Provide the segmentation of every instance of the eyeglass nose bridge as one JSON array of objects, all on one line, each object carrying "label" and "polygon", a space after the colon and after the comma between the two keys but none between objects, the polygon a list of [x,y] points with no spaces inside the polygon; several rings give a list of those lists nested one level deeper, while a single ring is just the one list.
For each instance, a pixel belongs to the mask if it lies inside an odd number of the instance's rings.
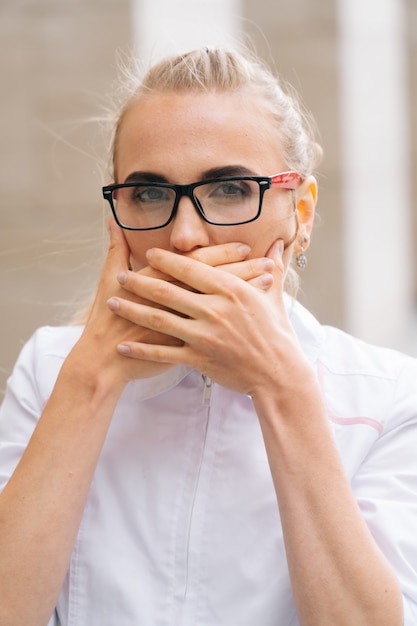
[{"label": "eyeglass nose bridge", "polygon": [[204,221],[208,221],[205,215],[202,207],[198,199],[194,194],[194,189],[200,185],[193,183],[195,184],[188,184],[182,185],[178,184],[173,186],[175,190],[176,194],[175,202],[172,213],[171,218],[172,219],[174,218],[177,212],[180,200],[184,197],[186,197],[190,199],[194,208],[200,216]]}]

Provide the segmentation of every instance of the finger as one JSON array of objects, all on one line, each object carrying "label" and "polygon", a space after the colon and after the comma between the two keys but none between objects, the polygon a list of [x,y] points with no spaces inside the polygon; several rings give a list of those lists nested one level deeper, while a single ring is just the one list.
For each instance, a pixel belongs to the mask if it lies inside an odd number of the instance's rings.
[{"label": "finger", "polygon": [[133,342],[123,342],[117,346],[118,353],[123,356],[143,361],[151,361],[157,363],[168,363],[173,365],[186,364],[192,367],[198,367],[198,361],[187,346],[166,346]]},{"label": "finger", "polygon": [[175,278],[178,282],[187,285],[197,292],[208,294],[213,293],[228,293],[236,284],[236,278],[227,273],[217,268],[211,267],[197,260],[170,252],[159,248],[155,248],[147,251],[146,255],[149,263],[153,268],[170,275]]},{"label": "finger", "polygon": [[[246,244],[237,243],[233,243],[222,244],[214,246],[209,246],[195,250],[186,255],[194,259],[213,267],[217,266],[221,267],[240,262],[247,257],[251,250]],[[146,266],[138,271],[138,273],[148,276],[174,282],[174,278],[168,274],[161,272],[150,266]],[[255,271],[251,277],[259,274],[259,271]],[[230,273],[240,274],[232,269]]]},{"label": "finger", "polygon": [[[272,271],[275,265],[273,259],[267,258],[261,258],[257,259],[250,259],[243,261],[218,265],[217,268],[225,271],[238,277],[247,282],[249,282],[255,286],[263,289],[270,286],[269,279],[265,276]],[[136,273],[146,276],[163,280],[186,287],[174,278],[159,271],[149,266],[145,267]],[[122,274],[119,280],[122,284],[126,277]]]},{"label": "finger", "polygon": [[[250,272],[245,272],[239,268],[239,263],[247,257],[251,250],[249,246],[236,242],[229,242],[229,243],[206,247],[195,250],[185,255],[212,267],[220,267],[223,269],[230,269],[230,273],[240,276],[245,280],[253,278],[261,273],[261,269],[257,268]],[[143,275],[158,278],[179,284],[182,284],[171,276],[155,269],[151,266],[147,266],[139,270]],[[268,271],[267,267],[264,271]]]},{"label": "finger", "polygon": [[[134,295],[136,299],[115,297],[109,299],[108,304],[109,308],[120,316],[136,324],[155,330],[160,330],[160,321],[162,317],[156,312],[162,309],[181,317],[194,317],[200,312],[203,305],[200,300],[196,300],[194,292],[173,283],[131,273],[124,275],[123,286],[125,290]],[[154,318],[154,324],[151,323]]]},{"label": "finger", "polygon": [[269,258],[255,258],[237,263],[233,263],[225,265],[219,265],[218,268],[228,272],[246,281],[257,278],[266,273],[269,273],[273,271],[275,265],[273,259]]},{"label": "finger", "polygon": [[213,267],[238,262],[247,258],[251,250],[248,245],[237,242],[230,242],[228,243],[204,247],[194,250],[185,256],[189,257]]},{"label": "finger", "polygon": [[116,274],[123,272],[128,271],[129,265],[130,251],[122,231],[113,219],[109,219],[107,223],[110,238],[107,256],[104,263],[95,299],[96,309],[101,310],[102,303],[113,293],[119,290],[119,286],[116,280]]},{"label": "finger", "polygon": [[268,273],[247,281],[250,285],[262,291],[268,291],[274,282],[274,278],[272,274]]},{"label": "finger", "polygon": [[[139,327],[177,339],[183,342],[189,342],[191,336],[185,322],[190,322],[180,315],[165,309],[157,308],[143,304],[133,303],[129,300],[121,298],[110,298],[107,303],[110,310],[119,316]],[[187,293],[187,291],[181,290]]]},{"label": "finger", "polygon": [[150,266],[146,266],[135,272],[138,274],[150,277],[168,281],[170,282],[174,281],[172,277],[157,270],[156,270]]},{"label": "finger", "polygon": [[266,255],[269,258],[273,260],[278,267],[283,267],[283,262],[284,242],[282,239],[278,239],[271,245]]},{"label": "finger", "polygon": [[110,236],[108,259],[113,266],[115,267],[116,271],[128,270],[130,258],[130,251],[122,229],[117,225],[114,219],[110,219],[108,223],[108,228]]},{"label": "finger", "polygon": [[279,239],[272,244],[267,252],[266,256],[274,261],[274,269],[271,273],[273,276],[273,281],[270,287],[274,286],[273,289],[265,290],[270,292],[274,296],[280,299],[284,290],[285,268],[283,258],[285,247],[283,239]]}]

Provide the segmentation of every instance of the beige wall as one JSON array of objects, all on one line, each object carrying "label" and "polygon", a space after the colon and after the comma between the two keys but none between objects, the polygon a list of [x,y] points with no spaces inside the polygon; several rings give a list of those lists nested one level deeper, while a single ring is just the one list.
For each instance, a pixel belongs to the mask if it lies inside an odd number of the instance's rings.
[{"label": "beige wall", "polygon": [[[266,59],[273,59],[280,73],[296,87],[318,123],[324,148],[324,159],[319,171],[319,219],[308,254],[310,263],[303,277],[301,298],[321,320],[359,333],[363,338],[400,348],[417,356],[417,330],[415,326],[417,281],[415,243],[417,232],[416,214],[417,168],[417,3],[413,0],[365,0],[363,8],[367,9],[356,34],[359,45],[368,33],[366,68],[374,66],[376,77],[370,72],[361,100],[355,102],[355,114],[363,116],[359,123],[371,132],[363,133],[361,154],[375,153],[375,162],[364,163],[375,176],[368,180],[366,190],[346,176],[343,139],[354,129],[348,127],[343,131],[345,102],[340,100],[342,87],[339,9],[343,4],[349,5],[351,0],[294,0],[290,3],[267,0],[244,0],[249,32],[258,49]],[[389,82],[390,68],[380,66],[398,39],[405,49],[406,77],[404,93],[390,95],[390,89],[397,89],[399,81]],[[379,10],[391,4],[405,11],[405,32],[392,32],[393,37],[384,45],[381,34],[389,30],[383,22],[385,11]],[[376,125],[373,119],[381,119],[381,109],[385,113],[391,105],[398,106],[399,123],[386,117],[372,138]],[[385,99],[374,113],[370,112],[366,93],[370,90]],[[378,170],[378,162],[389,162],[390,158],[378,157],[378,149],[390,151],[391,161],[396,166],[389,171]],[[405,128],[404,145],[410,144],[410,151],[395,153],[403,140],[394,133]],[[385,212],[394,228],[386,228],[380,217]],[[392,178],[398,163],[405,164],[401,176]],[[395,136],[395,146],[384,143],[384,131],[387,137]],[[382,181],[390,192],[384,196],[374,192],[383,186]],[[347,226],[356,210],[354,234]],[[356,198],[355,206],[347,202],[346,188],[350,189],[349,200]],[[389,254],[395,254],[395,262],[388,263]],[[402,50],[393,50],[402,61]],[[370,286],[362,299],[364,285]],[[372,150],[365,144],[372,140]],[[387,305],[382,307],[376,305],[382,301]],[[385,48],[379,50],[374,41]],[[373,7],[373,19],[368,18]],[[372,204],[365,204],[370,197]]]},{"label": "beige wall", "polygon": [[98,125],[87,120],[103,108],[103,94],[109,92],[116,75],[116,48],[130,46],[129,1],[124,0],[3,0],[0,4],[0,79],[1,83],[0,114],[0,287],[1,293],[0,356],[0,394],[4,386],[6,377],[22,344],[38,325],[60,323],[68,314],[67,306],[84,297],[95,278],[102,254],[103,211],[100,190],[103,178],[99,162],[105,152]]},{"label": "beige wall", "polygon": [[[0,393],[21,345],[38,325],[61,323],[67,315],[68,305],[80,300],[94,282],[102,258],[103,204],[100,197],[100,187],[105,177],[99,163],[105,151],[97,125],[85,121],[101,109],[103,94],[109,92],[116,75],[116,50],[131,47],[130,0],[3,0],[0,4],[0,73],[1,87],[0,110],[0,260],[1,324]],[[343,260],[341,250],[342,227],[337,47],[335,0],[243,0],[242,5],[243,24],[259,52],[300,91],[302,98],[316,117],[325,149],[325,158],[320,171],[320,217],[309,256],[309,266],[303,277],[301,297],[322,321],[344,326]],[[410,92],[413,125],[411,129],[413,170],[417,172],[417,5],[415,0],[407,0]],[[415,176],[413,180],[414,198],[417,193]]]},{"label": "beige wall", "polygon": [[[413,248],[416,249],[417,235],[417,133],[417,2],[414,0],[406,0],[407,12],[407,47],[409,64],[408,71],[410,95],[410,107],[411,123],[410,127],[411,149],[411,196],[413,205],[412,212],[412,217],[413,231],[412,236]],[[417,253],[414,262],[414,291],[417,298]]]},{"label": "beige wall", "polygon": [[312,112],[320,132],[320,140],[325,149],[323,161],[318,172],[319,192],[318,218],[308,254],[309,265],[302,275],[300,299],[305,302],[321,321],[343,326],[343,287],[341,283],[342,264],[341,247],[340,150],[338,124],[338,73],[336,46],[335,0],[293,0],[285,4],[285,11],[280,12],[278,3],[274,0],[261,0],[257,2],[245,0],[245,9],[248,19],[248,32],[258,51],[267,61],[274,65],[283,78],[295,87],[307,108]]}]

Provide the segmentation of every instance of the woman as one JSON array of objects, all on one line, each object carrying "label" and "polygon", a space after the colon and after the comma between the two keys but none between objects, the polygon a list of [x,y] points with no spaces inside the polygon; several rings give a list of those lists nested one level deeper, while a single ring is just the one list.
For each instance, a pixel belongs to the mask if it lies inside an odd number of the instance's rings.
[{"label": "woman", "polygon": [[283,290],[293,255],[302,266],[313,223],[318,188],[313,173],[321,154],[296,104],[259,63],[232,52],[203,49],[165,60],[150,70],[122,110],[115,131],[113,147],[114,183],[103,190],[116,218],[109,223],[111,242],[96,297],[84,327],[40,329],[25,347],[10,380],[0,419],[0,468],[3,491],[0,498],[0,623],[7,625],[145,625],[380,626],[415,625],[417,618],[417,548],[414,541],[417,518],[417,470],[412,437],[417,428],[416,361],[400,354],[366,345],[334,329],[323,327]]}]

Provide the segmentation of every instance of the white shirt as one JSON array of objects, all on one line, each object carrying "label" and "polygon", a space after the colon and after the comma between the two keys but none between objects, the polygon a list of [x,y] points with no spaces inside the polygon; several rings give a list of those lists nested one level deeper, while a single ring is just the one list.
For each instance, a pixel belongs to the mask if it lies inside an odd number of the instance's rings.
[{"label": "white shirt", "polygon": [[[130,383],[120,398],[94,477],[66,579],[49,626],[298,626],[288,574],[277,503],[259,424],[250,398],[206,381],[199,372],[178,366],[163,375]],[[333,328],[322,326],[296,302],[289,313],[305,354],[316,369],[325,397],[328,414],[344,467],[368,526],[398,577],[404,597],[405,626],[417,625],[417,361],[395,352],[367,345]],[[41,328],[23,349],[9,383],[0,415],[0,490],[6,483],[23,452],[56,379],[59,368],[81,331],[78,327]]]}]

